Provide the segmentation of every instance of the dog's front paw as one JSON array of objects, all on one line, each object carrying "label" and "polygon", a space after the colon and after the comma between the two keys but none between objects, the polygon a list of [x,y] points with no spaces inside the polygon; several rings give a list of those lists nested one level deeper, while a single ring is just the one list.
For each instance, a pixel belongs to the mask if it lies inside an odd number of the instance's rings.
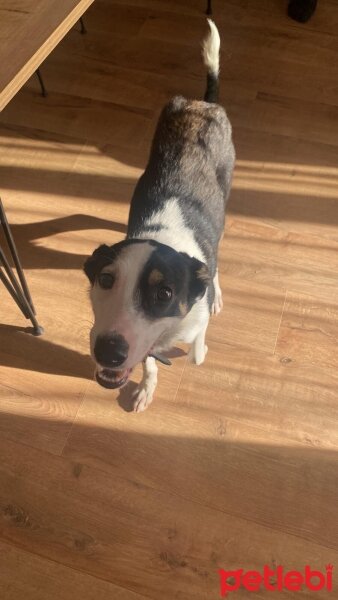
[{"label": "dog's front paw", "polygon": [[148,391],[145,387],[139,386],[135,391],[133,395],[133,410],[136,412],[140,412],[145,411],[148,406],[152,403],[153,399],[153,394]]},{"label": "dog's front paw", "polygon": [[198,346],[197,348],[195,344],[193,344],[189,351],[188,356],[189,361],[194,364],[199,365],[200,365],[204,362],[206,355],[208,351],[208,347],[205,343],[203,347]]}]

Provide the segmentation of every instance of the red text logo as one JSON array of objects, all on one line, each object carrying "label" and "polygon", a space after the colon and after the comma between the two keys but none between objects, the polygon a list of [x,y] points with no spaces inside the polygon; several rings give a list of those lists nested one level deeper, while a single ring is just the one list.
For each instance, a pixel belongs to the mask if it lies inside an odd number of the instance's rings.
[{"label": "red text logo", "polygon": [[307,589],[311,591],[319,591],[325,589],[332,592],[332,578],[333,566],[329,564],[326,567],[326,573],[317,570],[313,570],[309,565],[305,566],[304,572],[294,570],[292,571],[284,571],[283,565],[271,570],[269,566],[265,565],[262,572],[256,571],[250,571],[244,572],[243,568],[233,571],[219,570],[220,582],[220,591],[221,597],[225,597],[231,592],[244,588],[248,591],[258,591],[263,588],[270,591],[282,591],[286,590],[293,591],[300,591],[303,589]]}]

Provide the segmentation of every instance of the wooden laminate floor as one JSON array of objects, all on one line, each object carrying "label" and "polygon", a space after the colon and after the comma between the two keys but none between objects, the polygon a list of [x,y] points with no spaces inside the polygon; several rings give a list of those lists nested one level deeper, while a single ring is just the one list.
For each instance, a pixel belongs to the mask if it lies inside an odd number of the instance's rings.
[{"label": "wooden laminate floor", "polygon": [[[162,366],[154,404],[144,414],[127,413],[127,395],[102,390],[92,379],[93,368],[87,350],[91,319],[86,280],[81,270],[84,259],[100,242],[115,243],[125,234],[129,202],[135,182],[145,166],[150,140],[162,104],[175,93],[201,98],[206,79],[200,57],[200,42],[206,30],[203,0],[96,0],[86,15],[87,36],[73,29],[44,63],[42,71],[50,95],[44,100],[33,77],[0,115],[1,192],[45,335],[37,339],[24,332],[27,324],[4,289],[0,289],[0,600],[189,600],[211,600],[219,597],[218,569],[262,570],[264,565],[302,571],[307,564],[324,572],[328,562],[338,566],[338,345],[338,4],[333,0],[322,0],[313,19],[305,27],[287,19],[283,0],[214,0],[214,15],[222,37],[221,98],[232,120],[238,159],[219,265],[224,302],[223,313],[212,321],[207,335],[209,352],[204,366],[191,366],[181,351],[170,368]],[[250,594],[243,588],[231,596],[239,599],[271,597],[263,590]],[[297,598],[301,592],[283,591],[278,598]],[[336,597],[325,590],[316,592],[316,598]],[[315,594],[304,590],[301,597],[312,598]]]}]

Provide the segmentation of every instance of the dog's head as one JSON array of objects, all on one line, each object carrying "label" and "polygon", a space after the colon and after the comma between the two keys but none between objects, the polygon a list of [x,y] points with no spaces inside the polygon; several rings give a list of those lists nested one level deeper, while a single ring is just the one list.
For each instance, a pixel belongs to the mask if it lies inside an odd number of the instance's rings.
[{"label": "dog's head", "polygon": [[147,357],[161,337],[187,315],[195,303],[204,296],[210,280],[206,265],[200,261],[170,247],[151,240],[141,240],[133,239],[120,242],[110,247],[103,245],[96,249],[91,257],[87,259],[84,269],[91,283],[91,298],[95,320],[91,333],[91,354],[96,363],[96,380],[105,387],[112,388],[120,387],[126,383],[133,367]]}]

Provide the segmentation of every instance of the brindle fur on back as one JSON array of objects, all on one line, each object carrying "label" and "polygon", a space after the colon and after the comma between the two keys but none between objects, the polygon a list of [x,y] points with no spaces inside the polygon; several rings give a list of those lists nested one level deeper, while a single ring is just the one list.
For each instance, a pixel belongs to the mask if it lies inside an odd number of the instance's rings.
[{"label": "brindle fur on back", "polygon": [[[224,229],[225,209],[230,190],[235,157],[231,134],[231,126],[224,109],[218,105],[195,100],[191,101],[179,96],[172,99],[164,108],[160,117],[153,141],[147,167],[137,185],[132,199],[128,227],[128,237],[136,237],[141,225],[170,198],[177,198],[187,226],[193,230],[195,238],[202,250],[212,279],[216,273],[218,245]],[[213,303],[213,291],[212,286],[209,292],[209,303]]]}]

